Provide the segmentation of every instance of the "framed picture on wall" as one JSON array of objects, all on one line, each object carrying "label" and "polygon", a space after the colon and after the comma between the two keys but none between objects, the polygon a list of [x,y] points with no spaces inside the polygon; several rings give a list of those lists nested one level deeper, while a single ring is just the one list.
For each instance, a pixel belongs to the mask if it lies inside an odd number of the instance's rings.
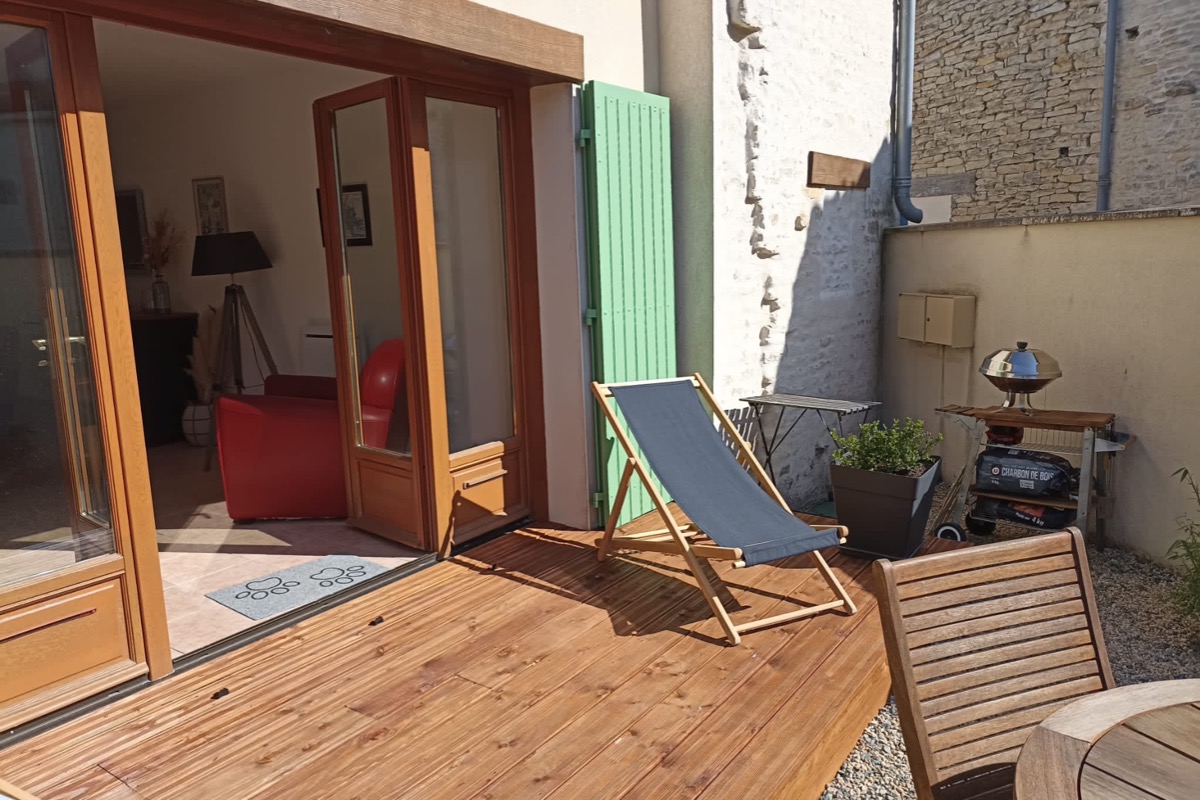
[{"label": "framed picture on wall", "polygon": [[343,230],[347,246],[372,246],[372,234],[367,184],[349,184],[342,187],[341,204]]},{"label": "framed picture on wall", "polygon": [[224,182],[222,177],[211,177],[192,180],[196,214],[197,232],[202,235],[225,233],[229,231]]}]

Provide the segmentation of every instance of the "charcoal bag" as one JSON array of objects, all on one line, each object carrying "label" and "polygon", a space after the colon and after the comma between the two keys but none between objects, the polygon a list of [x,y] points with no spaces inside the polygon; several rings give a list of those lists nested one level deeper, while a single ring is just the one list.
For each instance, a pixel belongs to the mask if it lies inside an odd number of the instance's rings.
[{"label": "charcoal bag", "polygon": [[1036,497],[1066,497],[1078,488],[1079,471],[1064,458],[1052,454],[1015,448],[1008,449],[988,447],[978,456],[976,467],[976,487],[981,491]]},{"label": "charcoal bag", "polygon": [[1013,522],[1047,530],[1060,530],[1072,524],[1076,515],[1074,510],[1050,508],[985,498],[980,498],[976,501],[973,515],[977,518],[1002,522]]}]

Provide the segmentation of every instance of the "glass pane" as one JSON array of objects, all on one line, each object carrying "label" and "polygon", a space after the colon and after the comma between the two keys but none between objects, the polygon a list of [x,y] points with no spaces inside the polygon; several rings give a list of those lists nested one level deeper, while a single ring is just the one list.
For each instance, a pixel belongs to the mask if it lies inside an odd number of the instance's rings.
[{"label": "glass pane", "polygon": [[402,326],[400,273],[394,216],[391,161],[386,101],[381,98],[335,111],[334,126],[336,168],[341,188],[340,218],[348,319],[351,323],[352,341],[348,343],[357,376],[358,444],[408,455],[410,447],[406,386],[405,351]]},{"label": "glass pane", "polygon": [[47,35],[43,29],[0,23],[0,186],[0,378],[0,586],[34,577],[115,550],[97,403],[60,130],[51,75]]},{"label": "glass pane", "polygon": [[452,452],[511,437],[514,433],[512,368],[509,329],[504,213],[497,110],[491,107],[429,98],[427,108],[432,177],[450,447]]}]

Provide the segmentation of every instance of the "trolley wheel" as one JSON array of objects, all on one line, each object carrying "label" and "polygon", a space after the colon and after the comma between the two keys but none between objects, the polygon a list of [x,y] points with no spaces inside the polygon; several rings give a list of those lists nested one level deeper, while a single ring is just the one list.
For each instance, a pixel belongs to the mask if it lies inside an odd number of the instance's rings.
[{"label": "trolley wheel", "polygon": [[962,526],[955,523],[944,523],[937,527],[935,532],[935,536],[940,539],[962,542],[966,541],[966,533]]},{"label": "trolley wheel", "polygon": [[996,525],[995,521],[974,517],[968,516],[966,521],[968,530],[975,535],[990,535],[995,533]]}]

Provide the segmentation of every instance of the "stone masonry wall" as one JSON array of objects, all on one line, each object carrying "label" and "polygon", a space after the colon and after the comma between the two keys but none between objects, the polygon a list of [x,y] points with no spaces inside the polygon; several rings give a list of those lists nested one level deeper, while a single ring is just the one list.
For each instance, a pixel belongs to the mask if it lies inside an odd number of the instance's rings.
[{"label": "stone masonry wall", "polygon": [[[1094,211],[1098,176],[1107,0],[926,0],[918,5],[916,80],[914,95],[914,196],[952,195],[952,220]],[[1200,203],[1200,47],[1200,2],[1196,0],[1122,0],[1118,46],[1111,211]]]},{"label": "stone masonry wall", "polygon": [[1122,0],[1121,31],[1117,48],[1116,115],[1111,205],[1114,210],[1150,207],[1200,204],[1200,55],[1200,0]]},{"label": "stone masonry wall", "polygon": [[[925,190],[916,179],[913,194],[953,194],[953,220],[1015,216],[1031,213],[1065,213],[1095,210],[1103,79],[1105,3],[1101,0],[927,0],[918,5],[913,135],[913,177],[964,176],[951,191]],[[970,174],[974,175],[974,192],[969,194]]]}]

